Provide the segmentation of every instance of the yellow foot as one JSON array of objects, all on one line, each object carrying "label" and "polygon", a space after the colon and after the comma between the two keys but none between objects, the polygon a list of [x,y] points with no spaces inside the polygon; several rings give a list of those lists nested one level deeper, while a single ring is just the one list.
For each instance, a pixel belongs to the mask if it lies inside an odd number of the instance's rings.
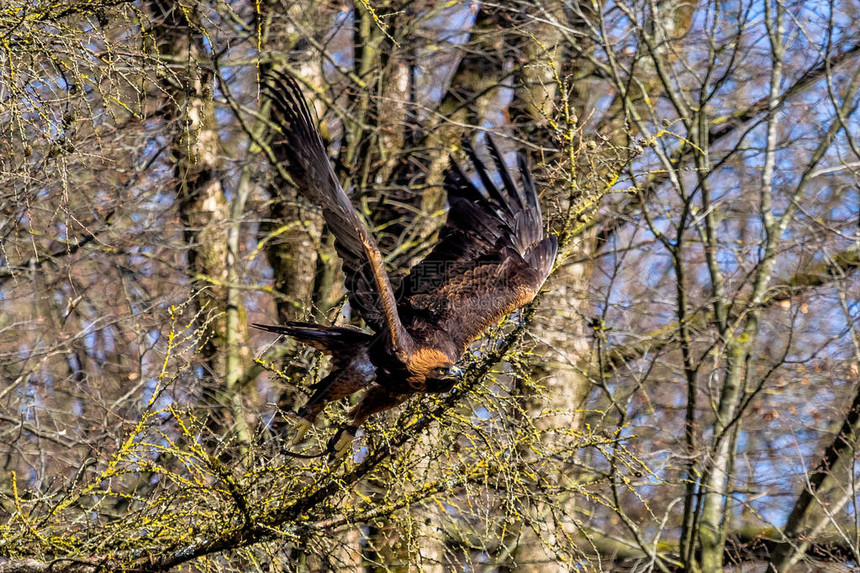
[{"label": "yellow foot", "polygon": [[344,429],[332,448],[332,454],[335,459],[339,459],[345,456],[352,451],[352,444],[355,437],[353,433]]},{"label": "yellow foot", "polygon": [[290,447],[300,443],[308,431],[312,426],[311,422],[303,418],[295,416],[294,423],[293,427],[296,433],[290,442]]}]

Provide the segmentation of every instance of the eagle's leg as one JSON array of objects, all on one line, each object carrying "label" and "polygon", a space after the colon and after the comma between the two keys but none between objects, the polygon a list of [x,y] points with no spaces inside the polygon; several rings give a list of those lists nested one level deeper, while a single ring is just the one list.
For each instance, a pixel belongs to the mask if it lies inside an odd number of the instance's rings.
[{"label": "eagle's leg", "polygon": [[341,369],[331,373],[318,383],[313,386],[314,392],[306,404],[290,417],[295,418],[294,428],[296,433],[291,441],[291,445],[295,445],[301,441],[307,432],[313,425],[316,419],[328,403],[341,399],[359,390],[366,385],[365,381],[355,376],[350,369]]},{"label": "eagle's leg", "polygon": [[329,448],[338,459],[349,452],[358,427],[362,426],[367,419],[374,414],[390,409],[402,403],[408,398],[410,394],[391,392],[378,385],[372,385],[365,393],[360,401],[350,413],[351,424],[343,428],[333,437]]}]

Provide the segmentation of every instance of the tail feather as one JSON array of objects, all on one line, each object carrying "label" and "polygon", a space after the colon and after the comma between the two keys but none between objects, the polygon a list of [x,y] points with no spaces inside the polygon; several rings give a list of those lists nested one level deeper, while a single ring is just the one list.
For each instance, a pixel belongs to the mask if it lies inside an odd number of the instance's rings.
[{"label": "tail feather", "polygon": [[351,357],[358,345],[368,344],[372,338],[369,334],[356,329],[343,327],[324,326],[300,322],[288,322],[281,325],[251,324],[255,328],[269,332],[289,336],[316,349],[331,355],[336,359],[340,357]]}]

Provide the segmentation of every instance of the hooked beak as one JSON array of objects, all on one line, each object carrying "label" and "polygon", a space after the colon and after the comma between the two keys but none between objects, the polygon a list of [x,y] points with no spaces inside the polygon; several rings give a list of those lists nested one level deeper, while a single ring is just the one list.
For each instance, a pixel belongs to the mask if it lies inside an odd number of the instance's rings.
[{"label": "hooked beak", "polygon": [[444,393],[450,391],[462,377],[464,373],[464,371],[456,365],[449,368],[446,375],[440,379],[428,379],[427,381],[425,391],[432,393]]}]

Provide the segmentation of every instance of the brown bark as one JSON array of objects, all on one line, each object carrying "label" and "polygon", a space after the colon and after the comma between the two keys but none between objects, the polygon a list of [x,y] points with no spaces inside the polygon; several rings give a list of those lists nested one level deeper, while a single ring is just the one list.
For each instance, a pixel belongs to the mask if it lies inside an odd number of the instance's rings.
[{"label": "brown bark", "polygon": [[[240,397],[235,395],[235,388],[224,388],[225,362],[228,350],[250,358],[247,348],[247,328],[244,320],[231,326],[238,331],[230,333],[231,348],[227,349],[226,313],[228,290],[228,244],[229,208],[221,182],[220,143],[212,98],[212,76],[201,64],[206,54],[200,44],[201,37],[181,6],[171,0],[153,0],[150,5],[154,18],[158,52],[167,67],[162,86],[168,95],[166,117],[173,127],[172,158],[176,184],[177,210],[187,248],[186,255],[192,293],[191,308],[199,337],[199,354],[205,371],[201,381],[205,406],[208,410],[209,428],[216,436],[232,428],[238,430],[244,442],[250,439]],[[241,315],[241,300],[234,299],[234,304]]]}]

